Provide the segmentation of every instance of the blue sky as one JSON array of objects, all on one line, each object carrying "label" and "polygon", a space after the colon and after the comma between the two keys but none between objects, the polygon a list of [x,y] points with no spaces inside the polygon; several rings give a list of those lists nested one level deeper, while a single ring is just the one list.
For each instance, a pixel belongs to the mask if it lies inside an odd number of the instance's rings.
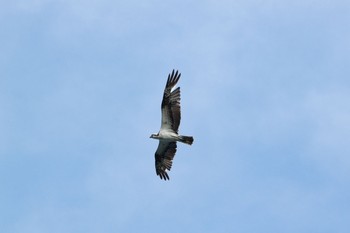
[{"label": "blue sky", "polygon": [[[308,232],[347,232],[350,227],[350,104],[350,3],[344,0],[326,1],[301,0],[287,1],[239,1],[119,1],[103,0],[81,1],[49,0],[0,1],[0,229],[2,233],[93,232],[250,232]],[[195,136],[194,146],[179,145],[168,183],[161,180],[155,174],[154,155],[158,143],[148,137],[159,130],[160,123],[160,103],[167,75],[173,68],[181,71],[182,105],[182,120],[179,133]]]}]

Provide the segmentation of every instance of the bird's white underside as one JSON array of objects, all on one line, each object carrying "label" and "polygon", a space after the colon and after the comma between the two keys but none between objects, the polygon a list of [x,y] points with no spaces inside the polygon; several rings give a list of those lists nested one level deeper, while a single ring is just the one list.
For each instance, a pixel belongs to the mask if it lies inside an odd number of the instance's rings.
[{"label": "bird's white underside", "polygon": [[178,140],[179,138],[178,134],[177,134],[171,130],[163,129],[162,128],[159,132],[159,139],[165,140],[174,141]]}]

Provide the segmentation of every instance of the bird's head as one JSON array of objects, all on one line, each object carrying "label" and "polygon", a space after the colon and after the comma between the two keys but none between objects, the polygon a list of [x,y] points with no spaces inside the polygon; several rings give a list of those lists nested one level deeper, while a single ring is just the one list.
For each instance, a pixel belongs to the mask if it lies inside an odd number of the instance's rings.
[{"label": "bird's head", "polygon": [[151,134],[150,138],[158,138],[159,134]]}]

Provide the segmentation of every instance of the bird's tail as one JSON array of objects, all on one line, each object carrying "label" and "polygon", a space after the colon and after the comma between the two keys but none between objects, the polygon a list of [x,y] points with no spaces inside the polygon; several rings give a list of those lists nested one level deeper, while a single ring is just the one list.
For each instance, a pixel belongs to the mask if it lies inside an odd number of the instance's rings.
[{"label": "bird's tail", "polygon": [[179,141],[186,144],[191,145],[192,145],[192,144],[194,140],[192,136],[186,136],[180,135],[179,137]]}]

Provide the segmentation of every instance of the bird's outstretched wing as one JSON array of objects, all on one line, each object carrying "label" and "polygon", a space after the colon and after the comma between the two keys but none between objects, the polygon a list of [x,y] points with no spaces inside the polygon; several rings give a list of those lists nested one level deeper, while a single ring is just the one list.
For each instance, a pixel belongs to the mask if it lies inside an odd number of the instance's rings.
[{"label": "bird's outstretched wing", "polygon": [[179,79],[181,75],[181,73],[176,72],[173,70],[171,74],[168,75],[168,77],[166,85],[164,91],[161,107],[162,116],[161,129],[169,129],[177,133],[180,123],[181,117],[180,98],[181,100],[180,93],[180,87],[178,87],[174,90],[172,92],[172,88],[175,86]]},{"label": "bird's outstretched wing", "polygon": [[170,171],[172,166],[172,161],[175,155],[177,149],[177,145],[176,142],[169,142],[159,141],[159,144],[157,150],[155,154],[155,162],[156,174],[161,177],[160,178],[165,180],[169,180],[169,177],[166,171]]}]

